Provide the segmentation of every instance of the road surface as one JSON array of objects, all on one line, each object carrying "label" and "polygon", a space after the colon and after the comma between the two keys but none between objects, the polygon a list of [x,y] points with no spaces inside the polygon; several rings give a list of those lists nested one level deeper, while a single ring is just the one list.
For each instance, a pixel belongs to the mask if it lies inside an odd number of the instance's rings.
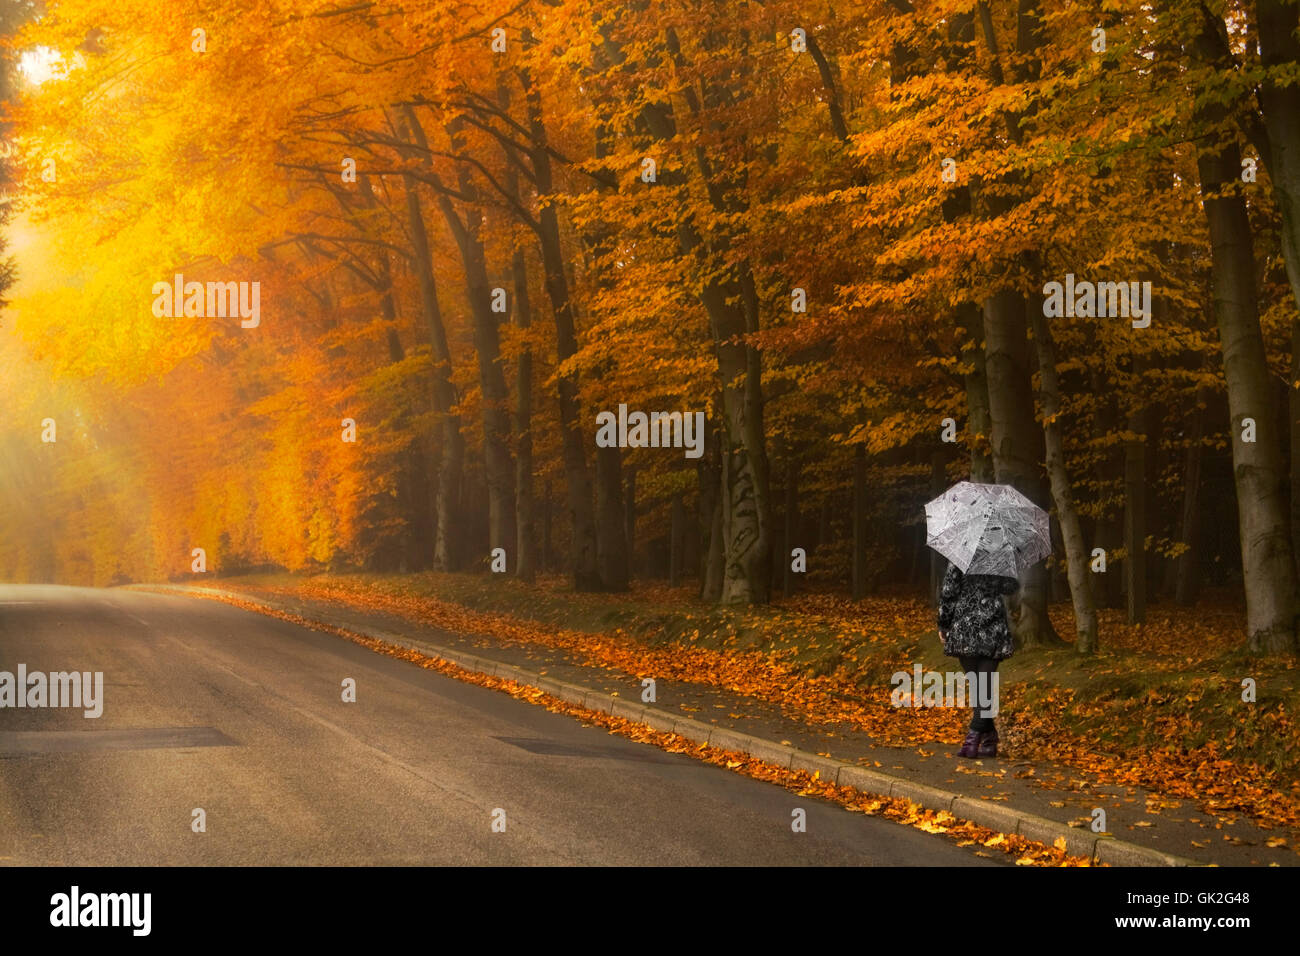
[{"label": "road surface", "polygon": [[[0,672],[103,671],[103,716],[87,719],[81,709],[0,708],[0,865],[304,865],[331,864],[892,865],[991,864],[947,839],[829,805],[692,759],[639,744],[493,691],[460,682],[322,633],[204,599],[109,589],[0,585]],[[807,810],[807,833],[791,832],[792,809]],[[342,701],[343,679],[356,681],[356,703]],[[194,809],[204,810],[206,832],[193,832]],[[492,832],[496,810],[504,811],[505,832]]]}]

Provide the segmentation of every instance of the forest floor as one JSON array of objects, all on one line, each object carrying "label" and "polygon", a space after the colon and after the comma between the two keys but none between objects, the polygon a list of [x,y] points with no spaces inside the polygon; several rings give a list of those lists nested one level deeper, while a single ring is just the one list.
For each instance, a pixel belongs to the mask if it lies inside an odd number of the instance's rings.
[{"label": "forest floor", "polygon": [[[534,585],[483,575],[423,573],[407,575],[251,575],[222,579],[219,586],[380,612],[459,634],[479,635],[499,645],[545,649],[590,668],[733,692],[803,724],[858,732],[886,748],[909,748],[927,758],[936,741],[960,742],[969,712],[951,707],[897,708],[889,703],[894,672],[951,670],[954,662],[943,656],[931,607],[914,596],[874,596],[855,602],[840,594],[803,594],[760,608],[720,608],[696,599],[694,588],[639,582],[627,594],[575,594],[564,577],[543,577]],[[1226,595],[1212,595],[1198,607],[1151,606],[1144,625],[1128,625],[1122,611],[1101,610],[1101,653],[1079,658],[1071,646],[1023,651],[1001,666],[1001,756],[1020,761],[1017,777],[1034,775],[1024,761],[1049,763],[1078,772],[1080,792],[1111,784],[1142,795],[1148,815],[1190,806],[1207,816],[1189,818],[1208,832],[1243,819],[1263,831],[1249,838],[1210,832],[1186,842],[1202,850],[1218,839],[1281,851],[1295,865],[1300,844],[1300,661],[1257,660],[1244,653],[1244,611]],[[1068,603],[1050,610],[1058,634],[1072,640],[1074,620]],[[1255,680],[1255,702],[1243,701],[1243,680]],[[1052,787],[1071,790],[1072,776],[1057,774]]]}]

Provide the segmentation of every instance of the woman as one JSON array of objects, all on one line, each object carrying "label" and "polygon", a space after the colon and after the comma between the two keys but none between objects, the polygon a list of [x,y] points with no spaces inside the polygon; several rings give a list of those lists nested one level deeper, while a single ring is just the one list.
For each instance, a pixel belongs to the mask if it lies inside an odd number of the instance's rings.
[{"label": "woman", "polygon": [[[1015,649],[1002,596],[1015,593],[1019,586],[1017,579],[996,575],[967,575],[950,564],[944,578],[940,596],[938,621],[945,654],[959,659],[976,695],[991,689],[991,679],[1000,661],[1011,656]],[[996,757],[998,737],[991,714],[993,701],[977,698],[968,732],[957,757]]]}]

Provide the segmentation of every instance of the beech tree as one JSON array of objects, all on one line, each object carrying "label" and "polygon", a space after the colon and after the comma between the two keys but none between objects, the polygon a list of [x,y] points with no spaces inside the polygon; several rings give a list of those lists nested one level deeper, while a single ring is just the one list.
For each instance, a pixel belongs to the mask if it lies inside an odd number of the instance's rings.
[{"label": "beech tree", "polygon": [[[254,568],[488,571],[500,547],[508,574],[532,582],[558,555],[575,590],[621,590],[655,577],[721,604],[759,604],[809,588],[930,591],[942,568],[926,548],[923,503],[955,480],[1006,481],[1051,512],[1058,553],[1024,574],[1014,627],[1021,644],[1105,648],[1097,609],[1125,607],[1134,622],[1162,601],[1196,602],[1204,584],[1231,585],[1246,603],[1245,647],[1258,654],[1296,651],[1296,540],[1300,538],[1300,337],[1297,5],[1287,0],[1223,0],[1199,5],[906,0],[608,3],[515,0],[427,5],[172,3],[53,0],[17,44],[47,50],[48,78],[20,84],[6,110],[30,272],[13,292],[12,408],[0,441],[16,460],[0,489],[58,533],[24,520],[0,530],[0,573],[102,582],[186,575],[191,547],[205,547],[216,571]],[[259,328],[208,314],[154,315],[148,290],[178,274],[197,282],[258,283],[263,311]],[[596,415],[618,409],[704,417],[698,450],[597,442]],[[52,415],[78,455],[38,457],[28,426]],[[1074,627],[1054,629],[1048,603],[1068,599]]]}]

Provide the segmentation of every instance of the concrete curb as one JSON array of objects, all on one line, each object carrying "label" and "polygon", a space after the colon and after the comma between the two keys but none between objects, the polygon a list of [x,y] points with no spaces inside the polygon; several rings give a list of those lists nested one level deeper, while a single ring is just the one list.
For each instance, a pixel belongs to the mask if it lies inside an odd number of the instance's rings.
[{"label": "concrete curb", "polygon": [[587,709],[645,724],[655,730],[677,734],[692,742],[737,751],[783,768],[820,773],[820,779],[882,797],[906,798],[929,810],[949,812],[961,819],[1008,834],[1014,834],[1049,845],[1064,836],[1068,854],[1088,857],[1097,862],[1120,866],[1204,866],[1200,862],[1078,828],[999,804],[963,795],[874,770],[828,758],[728,728],[719,727],[483,657],[389,631],[322,619],[317,613],[306,608],[216,588],[175,585],[147,585],[138,588],[189,595],[203,593],[232,598],[349,631],[450,662],[476,673],[515,680]]}]

